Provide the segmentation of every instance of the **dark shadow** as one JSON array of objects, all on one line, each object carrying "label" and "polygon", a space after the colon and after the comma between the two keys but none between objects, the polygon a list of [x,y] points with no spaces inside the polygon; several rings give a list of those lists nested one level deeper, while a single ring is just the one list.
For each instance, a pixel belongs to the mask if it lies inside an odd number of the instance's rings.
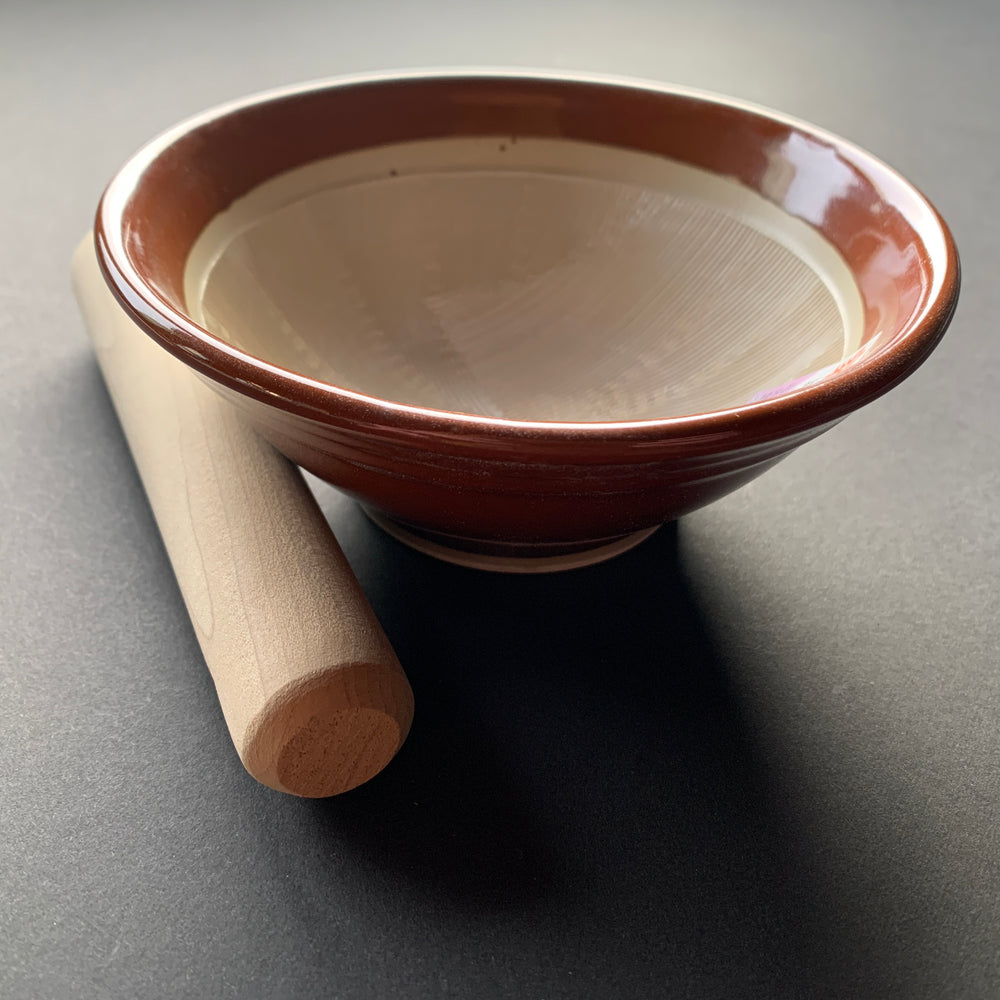
[{"label": "dark shadow", "polygon": [[[342,798],[313,805],[316,820],[341,844],[408,884],[412,892],[447,898],[450,905],[481,914],[495,907],[558,911],[566,934],[591,938],[596,955],[655,975],[667,940],[675,962],[690,963],[692,976],[719,977],[710,952],[728,942],[730,968],[742,983],[750,970],[777,996],[788,983],[801,981],[802,943],[783,901],[782,842],[769,807],[767,780],[730,686],[730,672],[686,583],[679,528],[669,524],[640,547],[605,564],[564,573],[533,576],[492,574],[443,564],[410,550],[370,525],[356,506],[337,510],[334,527],[410,677],[418,708],[411,736],[397,759],[374,781]],[[734,978],[729,996],[745,995]]]}]

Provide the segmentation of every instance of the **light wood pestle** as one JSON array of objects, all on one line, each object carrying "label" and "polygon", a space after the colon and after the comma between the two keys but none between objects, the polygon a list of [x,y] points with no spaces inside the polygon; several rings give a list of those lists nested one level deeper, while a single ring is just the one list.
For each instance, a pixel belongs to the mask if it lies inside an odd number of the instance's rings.
[{"label": "light wood pestle", "polygon": [[124,313],[103,283],[89,236],[75,252],[72,268],[75,292],[96,350],[98,361],[140,474],[216,689],[234,744],[245,767],[259,782],[281,791],[314,798],[342,793],[375,776],[397,752],[408,732],[414,710],[411,690],[397,659],[331,531],[297,469],[239,420],[234,411],[182,364],[148,338]]}]

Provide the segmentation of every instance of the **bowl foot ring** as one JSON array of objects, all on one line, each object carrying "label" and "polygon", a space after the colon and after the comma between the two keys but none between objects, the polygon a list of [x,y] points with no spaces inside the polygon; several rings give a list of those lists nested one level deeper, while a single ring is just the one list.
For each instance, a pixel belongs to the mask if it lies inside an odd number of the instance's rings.
[{"label": "bowl foot ring", "polygon": [[615,557],[634,548],[658,530],[659,525],[628,534],[609,542],[602,542],[594,547],[555,555],[498,555],[470,551],[448,546],[424,537],[377,511],[361,506],[369,519],[386,533],[406,545],[424,554],[443,561],[470,568],[495,572],[524,574],[559,572],[593,565]]}]

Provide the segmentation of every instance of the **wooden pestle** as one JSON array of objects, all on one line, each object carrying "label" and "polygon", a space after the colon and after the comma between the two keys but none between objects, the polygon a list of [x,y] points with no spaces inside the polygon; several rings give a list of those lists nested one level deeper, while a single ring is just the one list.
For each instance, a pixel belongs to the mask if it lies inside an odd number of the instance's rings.
[{"label": "wooden pestle", "polygon": [[408,732],[414,710],[411,690],[397,659],[322,514],[297,469],[239,420],[235,412],[193,373],[144,334],[124,313],[105,286],[89,237],[77,248],[72,265],[74,288],[109,391],[149,499],[240,758],[251,775],[272,789],[315,798],[342,793],[375,776],[397,752]]}]

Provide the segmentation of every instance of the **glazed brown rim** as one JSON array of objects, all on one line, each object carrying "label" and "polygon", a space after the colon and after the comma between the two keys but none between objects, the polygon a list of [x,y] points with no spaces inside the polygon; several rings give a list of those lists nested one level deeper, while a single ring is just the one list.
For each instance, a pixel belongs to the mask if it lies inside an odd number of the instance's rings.
[{"label": "glazed brown rim", "polygon": [[[100,200],[95,221],[95,245],[99,265],[111,290],[128,313],[163,347],[207,377],[235,391],[294,414],[332,426],[372,427],[412,437],[449,435],[493,441],[569,442],[604,458],[637,446],[652,460],[660,450],[674,452],[680,444],[699,453],[759,444],[831,423],[889,391],[922,364],[940,341],[956,308],[960,284],[960,263],[954,240],[946,224],[928,199],[896,171],[859,147],[804,121],[746,102],[694,89],[603,75],[533,71],[435,70],[368,74],[324,80],[269,91],[222,105],[186,120],[144,145],[115,175]],[[763,401],[705,413],[636,421],[576,422],[512,420],[426,408],[378,398],[312,379],[255,357],[218,338],[171,305],[143,276],[125,245],[127,205],[147,170],[182,137],[242,110],[328,90],[438,81],[461,84],[517,82],[620,89],[665,95],[780,124],[830,147],[859,173],[919,205],[932,230],[908,220],[921,237],[921,251],[934,276],[932,292],[914,316],[895,332],[889,343],[855,362],[849,362],[818,382]],[[944,251],[936,258],[927,253],[928,242],[938,242]]]}]

